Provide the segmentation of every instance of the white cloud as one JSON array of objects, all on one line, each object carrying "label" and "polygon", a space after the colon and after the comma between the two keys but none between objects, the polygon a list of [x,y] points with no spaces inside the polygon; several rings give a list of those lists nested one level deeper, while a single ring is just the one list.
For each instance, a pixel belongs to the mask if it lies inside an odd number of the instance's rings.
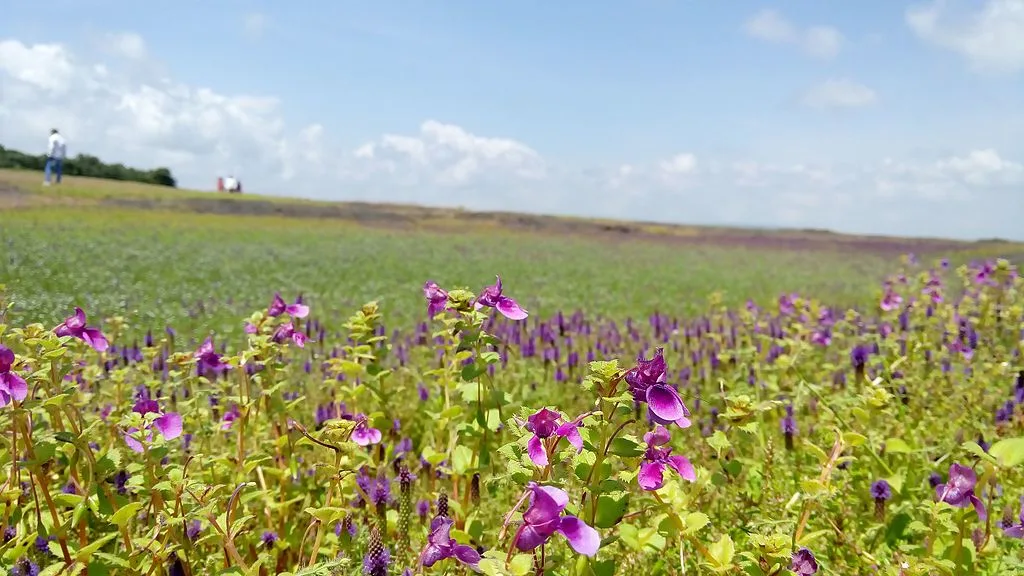
[{"label": "white cloud", "polygon": [[470,185],[499,176],[509,176],[526,180],[543,179],[546,173],[546,163],[537,152],[523,143],[508,138],[490,138],[475,135],[456,125],[429,120],[421,124],[419,133],[413,136],[386,134],[376,141],[364,144],[353,151],[353,157],[362,161],[359,169],[363,178],[378,172],[396,174],[400,165],[408,168],[405,181],[412,186],[425,182],[456,187]]},{"label": "white cloud", "polygon": [[[1014,72],[1024,69],[1024,0],[987,0],[980,8],[977,1],[965,2],[958,0],[934,0],[908,8],[905,14],[906,23],[919,38],[929,43],[958,53],[968,60],[975,70],[985,72]],[[968,6],[976,6],[976,10],[968,10]]]},{"label": "white cloud", "polygon": [[[140,72],[153,69],[149,55],[142,64],[119,57],[106,62],[83,61],[64,45],[0,40],[0,111],[4,146],[30,151],[42,150],[49,128],[56,126],[67,135],[71,154],[83,152],[136,167],[169,166],[186,187],[212,188],[216,176],[234,173],[250,191],[320,198],[409,202],[483,209],[576,214],[633,219],[719,224],[787,225],[856,231],[969,236],[1020,235],[1019,215],[1024,213],[1024,171],[1019,158],[1009,158],[982,145],[940,158],[883,161],[863,165],[784,163],[742,157],[717,158],[696,149],[643,161],[584,168],[561,163],[522,141],[502,135],[484,134],[449,121],[428,120],[404,133],[387,133],[354,146],[338,146],[324,125],[291,126],[283,120],[282,103],[272,96],[228,94]],[[825,105],[858,105],[875,98],[854,82],[835,80],[810,101]]]},{"label": "white cloud", "polygon": [[811,57],[828,60],[837,56],[841,50],[844,40],[843,34],[831,26],[816,25],[801,29],[775,10],[765,9],[755,14],[746,21],[743,26],[744,31],[751,37],[772,43],[797,45]]},{"label": "white cloud", "polygon": [[[0,108],[19,111],[4,122],[4,145],[27,150],[40,150],[51,127],[59,127],[69,140],[69,153],[86,153],[140,167],[170,166],[185,185],[209,187],[218,175],[231,172],[244,179],[253,175],[252,190],[265,189],[258,181],[276,185],[296,175],[296,166],[324,160],[320,152],[322,128],[316,125],[289,131],[281,118],[278,101],[273,97],[221,94],[212,89],[185,85],[168,79],[135,75],[140,66],[81,62],[64,44],[25,44],[15,40],[0,41],[0,80],[6,88],[0,95]],[[118,47],[120,55],[134,59],[147,58],[144,41],[135,34],[121,34],[112,46]]]},{"label": "white cloud", "polygon": [[264,33],[269,23],[266,15],[256,12],[245,14],[243,22],[243,27],[247,35],[253,38],[258,38]]},{"label": "white cloud", "polygon": [[105,48],[110,52],[130,60],[143,60],[148,56],[145,42],[141,36],[135,33],[126,32],[122,33],[111,33],[106,35],[104,39]]},{"label": "white cloud", "polygon": [[690,153],[682,153],[662,162],[659,165],[662,171],[668,174],[685,174],[694,172],[697,167],[697,159],[695,155]]},{"label": "white cloud", "polygon": [[849,79],[841,78],[827,80],[810,88],[803,96],[803,104],[815,108],[856,108],[871,105],[877,101],[877,95],[875,91],[864,85]]}]

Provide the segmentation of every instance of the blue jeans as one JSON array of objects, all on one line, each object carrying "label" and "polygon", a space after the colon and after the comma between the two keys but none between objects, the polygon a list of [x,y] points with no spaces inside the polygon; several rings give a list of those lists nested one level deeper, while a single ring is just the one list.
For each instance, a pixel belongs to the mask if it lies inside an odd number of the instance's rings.
[{"label": "blue jeans", "polygon": [[62,169],[63,159],[48,156],[44,171],[45,175],[45,181],[50,183],[51,175],[51,170],[56,176],[55,181],[60,184],[62,177]]}]

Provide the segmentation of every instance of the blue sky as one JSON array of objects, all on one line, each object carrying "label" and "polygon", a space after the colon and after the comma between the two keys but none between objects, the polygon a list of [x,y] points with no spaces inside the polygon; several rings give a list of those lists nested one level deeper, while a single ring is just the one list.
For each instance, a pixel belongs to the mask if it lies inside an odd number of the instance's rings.
[{"label": "blue sky", "polygon": [[[268,2],[164,3],[53,0],[45,12],[26,0],[12,0],[1,24],[0,80],[19,85],[0,96],[0,144],[38,147],[40,126],[61,121],[72,145],[138,165],[169,164],[186,186],[207,187],[219,172],[236,172],[253,191],[335,199],[373,199],[699,223],[823,227],[869,233],[1024,237],[1024,0],[826,3],[822,2],[622,2],[318,1],[292,5]],[[42,63],[43,57],[66,82],[39,80]]]}]

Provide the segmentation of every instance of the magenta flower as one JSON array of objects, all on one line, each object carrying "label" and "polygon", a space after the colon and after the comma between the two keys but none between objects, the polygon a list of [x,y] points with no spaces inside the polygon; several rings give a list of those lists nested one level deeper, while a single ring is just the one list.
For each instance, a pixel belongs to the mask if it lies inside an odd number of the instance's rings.
[{"label": "magenta flower", "polygon": [[471,546],[459,544],[450,535],[450,530],[454,523],[450,518],[439,516],[433,519],[431,523],[431,531],[428,538],[428,542],[421,554],[420,559],[422,566],[429,568],[438,562],[449,558],[453,558],[475,570],[479,571],[477,566],[481,559],[480,554]]},{"label": "magenta flower", "polygon": [[228,364],[223,362],[220,355],[215,351],[212,338],[208,337],[193,355],[206,370],[213,372],[230,368]]},{"label": "magenta flower", "polygon": [[382,435],[381,431],[368,425],[366,415],[360,414],[355,417],[356,424],[351,434],[352,441],[361,446],[366,446],[379,443],[382,439]]},{"label": "magenta flower", "polygon": [[935,487],[937,499],[958,508],[962,508],[972,505],[981,520],[986,520],[987,512],[982,502],[975,494],[974,490],[977,480],[975,472],[968,467],[955,463],[950,466],[948,483],[938,485]]},{"label": "magenta flower", "polygon": [[1021,496],[1020,501],[1021,506],[1018,518],[1018,524],[1004,524],[1003,529],[1006,536],[1019,539],[1024,538],[1024,496]]},{"label": "magenta flower", "polygon": [[[171,412],[162,412],[157,401],[143,398],[137,401],[134,406],[133,411],[144,416],[150,413],[155,413],[159,416],[151,423],[166,440],[172,440],[180,436],[183,431],[183,420],[179,413]],[[133,427],[128,429],[124,435],[125,442],[133,451],[142,453],[144,449],[142,445],[133,435],[139,431],[137,428]],[[146,440],[151,442],[152,432],[147,430]]]},{"label": "magenta flower", "polygon": [[108,341],[98,328],[90,327],[86,325],[87,318],[84,312],[80,307],[76,307],[75,314],[66,318],[63,323],[54,328],[54,333],[59,337],[70,336],[80,339],[100,353],[107,350],[109,346]]},{"label": "magenta flower", "polygon": [[655,351],[654,357],[648,360],[639,355],[637,365],[625,375],[625,379],[635,400],[648,405],[648,412],[652,421],[659,424],[667,424],[674,423],[685,429],[691,425],[689,418],[690,414],[677,391],[666,383],[666,373],[667,367],[663,355],[663,349],[659,347]]},{"label": "magenta flower", "polygon": [[441,288],[433,281],[428,281],[424,284],[423,291],[428,303],[428,317],[433,318],[447,308],[448,292]]},{"label": "magenta flower", "polygon": [[819,567],[816,559],[813,553],[808,549],[804,547],[793,553],[791,559],[790,570],[798,576],[812,576],[817,573]]},{"label": "magenta flower", "polygon": [[[547,466],[549,462],[548,454],[553,450],[559,438],[564,438],[576,448],[577,454],[583,450],[583,441],[578,429],[581,425],[581,421],[587,414],[582,415],[573,421],[565,422],[562,415],[558,412],[544,408],[529,416],[523,427],[534,434],[527,442],[527,449],[530,459],[538,466]],[[554,436],[555,440],[553,443],[544,441]]]},{"label": "magenta flower", "polygon": [[530,504],[523,516],[523,522],[514,538],[515,545],[520,551],[529,552],[543,544],[556,532],[565,537],[571,546],[577,553],[592,556],[598,552],[600,545],[600,537],[597,531],[575,516],[562,514],[569,501],[567,493],[556,487],[539,485],[531,482],[527,487]]},{"label": "magenta flower", "polygon": [[275,293],[273,300],[267,311],[268,316],[275,317],[280,315],[286,313],[294,318],[305,318],[309,313],[309,307],[301,303],[301,298],[297,298],[295,304],[286,304],[279,293]]},{"label": "magenta flower", "polygon": [[671,440],[670,432],[663,426],[657,425],[654,431],[649,432],[644,435],[644,440],[647,444],[647,448],[640,466],[638,477],[638,482],[642,489],[653,491],[660,489],[664,484],[664,470],[666,466],[670,467],[674,470],[683,478],[692,482],[696,480],[695,470],[689,460],[685,456],[671,454],[671,449],[663,446]]},{"label": "magenta flower", "polygon": [[0,345],[0,407],[6,406],[13,400],[19,402],[24,401],[28,394],[28,389],[26,381],[19,375],[11,370],[15,360],[15,354],[7,347]]},{"label": "magenta flower", "polygon": [[274,342],[280,344],[290,339],[299,347],[303,348],[307,338],[306,334],[295,328],[293,322],[289,321],[278,326],[272,338]]},{"label": "magenta flower", "polygon": [[236,404],[232,404],[228,410],[226,410],[221,420],[221,429],[226,430],[230,429],[234,421],[238,419],[241,415],[238,407]]},{"label": "magenta flower", "polygon": [[891,311],[899,307],[903,300],[901,296],[892,289],[891,285],[886,287],[886,290],[880,302],[880,306],[883,311]]},{"label": "magenta flower", "polygon": [[528,317],[528,313],[520,307],[518,303],[510,297],[504,296],[500,276],[496,276],[496,284],[484,288],[477,300],[475,306],[478,309],[482,307],[491,307],[496,309],[507,318],[514,320],[521,320]]}]

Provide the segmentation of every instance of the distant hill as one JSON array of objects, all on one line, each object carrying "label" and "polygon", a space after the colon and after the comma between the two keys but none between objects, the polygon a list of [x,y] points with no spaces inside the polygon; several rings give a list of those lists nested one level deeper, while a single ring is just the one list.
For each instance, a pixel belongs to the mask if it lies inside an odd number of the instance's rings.
[{"label": "distant hill", "polygon": [[[168,168],[160,167],[150,170],[145,170],[129,167],[122,164],[109,164],[105,163],[95,156],[80,154],[74,157],[65,159],[63,167],[63,174],[70,176],[83,176],[122,181],[136,182],[174,188],[178,183]],[[43,170],[46,163],[46,156],[42,154],[38,155],[33,155],[0,146],[0,168],[38,170]]]}]

